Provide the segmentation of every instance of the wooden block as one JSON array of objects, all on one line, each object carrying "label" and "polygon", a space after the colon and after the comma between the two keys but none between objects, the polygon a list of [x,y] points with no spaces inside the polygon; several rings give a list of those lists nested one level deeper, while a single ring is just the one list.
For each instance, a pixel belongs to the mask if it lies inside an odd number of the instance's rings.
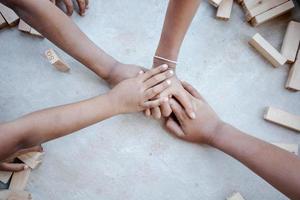
[{"label": "wooden block", "polygon": [[33,28],[31,26],[30,33],[30,34],[35,35],[41,37],[43,37],[40,33]]},{"label": "wooden block", "polygon": [[300,91],[300,51],[299,49],[297,58],[295,62],[292,66],[289,72],[288,80],[287,80],[286,84],[286,88],[289,89],[297,91]]},{"label": "wooden block", "polygon": [[12,175],[12,172],[6,171],[0,171],[0,180],[1,182],[6,184],[9,180]]},{"label": "wooden block", "polygon": [[233,0],[222,0],[222,1],[218,8],[216,17],[220,19],[227,20],[230,18],[232,8],[233,4]]},{"label": "wooden block", "polygon": [[287,12],[293,8],[294,8],[294,4],[292,0],[289,0],[289,1],[267,11],[254,17],[251,21],[252,25],[255,26],[259,25],[265,22],[283,14]]},{"label": "wooden block", "polygon": [[296,131],[300,132],[300,117],[282,110],[272,107],[268,107],[264,115],[264,119],[266,120],[274,123]]},{"label": "wooden block", "polygon": [[30,153],[23,154],[17,157],[19,159],[32,169],[36,168],[39,164],[41,164],[43,156],[44,156],[44,153],[42,152],[28,152]]},{"label": "wooden block", "polygon": [[0,193],[0,200],[30,200],[32,199],[31,194],[25,191],[19,191],[5,190],[1,190]]},{"label": "wooden block", "polygon": [[1,13],[3,17],[10,26],[12,26],[16,24],[18,19],[19,19],[19,18],[14,11],[1,3],[0,4],[0,13]]},{"label": "wooden block", "polygon": [[299,145],[297,144],[291,144],[275,143],[271,143],[285,150],[295,154],[295,155],[299,155],[298,154]]},{"label": "wooden block", "polygon": [[31,170],[29,167],[28,169],[18,172],[14,172],[10,183],[9,189],[12,190],[24,190],[28,181],[30,174]]},{"label": "wooden block", "polygon": [[252,18],[267,11],[284,3],[288,1],[289,0],[262,0],[258,2],[250,9],[249,8],[248,14],[250,18]]},{"label": "wooden block", "polygon": [[21,19],[20,20],[18,25],[18,29],[21,31],[26,32],[30,32],[31,27],[24,21]]},{"label": "wooden block", "polygon": [[288,63],[292,63],[295,62],[296,58],[296,55],[299,47],[300,37],[300,22],[290,21],[287,28],[282,45],[281,50],[281,54],[286,58]]},{"label": "wooden block", "polygon": [[7,23],[1,14],[0,15],[0,29],[8,25]]},{"label": "wooden block", "polygon": [[222,0],[208,0],[210,4],[214,6],[215,7],[219,7],[220,3],[221,5]]},{"label": "wooden block", "polygon": [[234,193],[229,197],[225,199],[229,200],[245,200],[240,193],[236,192]]},{"label": "wooden block", "polygon": [[69,71],[70,68],[69,67],[64,61],[60,59],[54,51],[53,49],[50,49],[46,51],[45,54],[51,64],[55,66],[58,70],[64,72]]},{"label": "wooden block", "polygon": [[248,12],[257,5],[261,3],[263,1],[261,0],[244,0],[243,4],[244,8],[245,11]]},{"label": "wooden block", "polygon": [[257,32],[248,43],[252,46],[271,63],[274,67],[278,67],[283,65],[285,64],[287,60],[270,44],[259,34]]}]

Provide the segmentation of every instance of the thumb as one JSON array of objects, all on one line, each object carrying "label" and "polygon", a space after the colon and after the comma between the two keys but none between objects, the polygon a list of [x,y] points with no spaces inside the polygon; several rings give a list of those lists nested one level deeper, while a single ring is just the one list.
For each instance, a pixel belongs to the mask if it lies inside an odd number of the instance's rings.
[{"label": "thumb", "polygon": [[185,136],[185,135],[183,131],[177,122],[171,117],[170,117],[166,119],[165,125],[166,129],[171,133],[180,138],[184,138]]}]

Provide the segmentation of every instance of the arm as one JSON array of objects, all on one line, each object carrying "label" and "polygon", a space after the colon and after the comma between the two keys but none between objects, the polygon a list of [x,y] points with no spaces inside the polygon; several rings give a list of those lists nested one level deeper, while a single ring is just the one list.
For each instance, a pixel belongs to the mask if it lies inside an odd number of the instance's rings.
[{"label": "arm", "polygon": [[134,78],[123,81],[107,94],[76,103],[47,109],[35,112],[24,116],[14,121],[3,124],[0,125],[0,162],[21,149],[28,148],[35,146],[53,139],[61,137],[100,121],[104,120],[112,116],[123,113],[136,112],[150,107],[157,106],[167,99],[161,98],[157,100],[147,101],[168,87],[170,83],[167,79],[172,76],[167,66],[162,66],[160,67],[149,71]]},{"label": "arm", "polygon": [[166,121],[166,128],[180,138],[191,142],[208,144],[235,158],[264,179],[273,186],[291,199],[300,199],[300,175],[299,171],[300,167],[300,159],[296,156],[278,147],[246,134],[231,126],[221,121],[213,110],[194,88],[184,82],[184,87],[191,93],[190,98],[192,99],[196,112],[196,117],[194,120],[190,120],[186,115],[179,104],[173,100],[171,102],[171,107],[179,122],[179,125],[174,119],[170,118]]},{"label": "arm", "polygon": [[[177,0],[170,0],[169,3],[159,43],[155,53],[155,55],[164,58],[168,60],[177,61],[181,45],[183,41],[187,31],[198,8],[200,4],[200,0],[191,0],[187,1]],[[184,107],[188,115],[193,119],[193,111],[191,107],[191,104],[180,82],[175,75],[172,80],[172,86],[161,95],[166,97],[170,96],[174,96]],[[172,111],[168,103],[164,103],[160,108],[154,108],[145,112],[147,116],[153,115],[153,117],[159,119],[162,114],[165,118],[170,115]],[[153,67],[155,67],[165,63],[167,64],[175,70],[177,64],[155,57],[153,59]]]},{"label": "arm", "polygon": [[111,72],[115,71],[120,66],[124,66],[93,43],[78,27],[74,22],[52,3],[48,0],[0,0],[0,1],[10,7],[26,22],[41,33],[48,39],[60,48],[97,74],[97,75],[113,84],[116,84],[126,78],[132,78],[140,71],[140,67],[126,65],[126,69],[129,68],[129,73],[123,75],[124,70],[118,71],[113,76],[118,76],[118,80],[111,76]]}]

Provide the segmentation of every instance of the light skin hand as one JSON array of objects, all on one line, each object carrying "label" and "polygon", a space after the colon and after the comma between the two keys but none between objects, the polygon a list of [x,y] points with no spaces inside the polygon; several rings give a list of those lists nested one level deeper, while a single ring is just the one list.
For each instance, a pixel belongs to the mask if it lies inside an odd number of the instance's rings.
[{"label": "light skin hand", "polygon": [[170,104],[173,112],[176,117],[176,119],[172,117],[168,117],[165,122],[165,125],[168,131],[172,133],[176,136],[187,141],[197,143],[201,143],[210,144],[214,137],[217,131],[216,131],[223,123],[214,111],[201,96],[191,85],[183,81],[182,83],[183,88],[188,92],[192,102],[195,112],[195,119],[191,120],[186,114],[186,113],[182,107],[178,102],[173,99],[170,100]]},{"label": "light skin hand", "polygon": [[158,67],[150,70],[146,72],[141,71],[137,77],[124,80],[113,88],[109,93],[110,98],[112,102],[116,105],[117,113],[122,113],[139,112],[145,110],[145,109],[159,106],[162,103],[168,101],[168,98],[161,97],[156,99],[152,99],[165,90],[170,86],[171,82],[169,79],[173,76],[173,71],[169,70],[167,65],[162,65]]},{"label": "light skin hand", "polygon": [[[76,0],[77,4],[78,4],[79,12],[80,15],[83,16],[85,15],[86,9],[88,9],[89,0]],[[66,8],[66,14],[70,16],[73,14],[74,9],[74,5],[72,0],[59,0],[63,2]],[[55,4],[58,1],[54,0],[49,0]]]}]

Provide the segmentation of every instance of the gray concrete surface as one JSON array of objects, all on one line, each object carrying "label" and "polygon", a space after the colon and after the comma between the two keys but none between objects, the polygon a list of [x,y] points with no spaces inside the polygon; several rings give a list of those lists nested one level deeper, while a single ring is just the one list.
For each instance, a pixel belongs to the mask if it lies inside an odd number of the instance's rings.
[{"label": "gray concrete surface", "polygon": [[[284,196],[238,162],[219,151],[205,146],[192,145],[175,139],[166,133],[155,120],[146,119],[142,114],[132,114],[115,117],[82,130],[70,136],[44,144],[46,154],[43,165],[32,173],[27,190],[33,193],[34,199],[103,199],[118,200],[123,199],[142,200],[165,199],[194,200],[198,199],[217,200],[223,199],[234,191],[240,191],[247,200],[276,199],[286,199]],[[244,14],[238,5],[234,5],[231,19],[227,22],[219,21],[214,18],[216,10],[204,0],[185,39],[179,60],[178,73],[179,77],[192,83],[206,98],[224,120],[250,134],[270,142],[300,143],[300,134],[264,121],[262,117],[264,108],[269,104],[300,115],[300,93],[294,93],[283,88],[287,77],[288,65],[275,69],[246,43],[257,31],[276,48],[280,48],[285,29],[290,19],[300,19],[299,7],[291,13],[256,28],[249,26],[244,19]],[[5,121],[14,119],[26,113],[47,107],[64,104],[77,101],[105,93],[108,89],[105,83],[79,63],[60,51],[61,55],[72,67],[70,74],[58,72],[41,56],[48,47],[55,47],[48,41],[29,36],[14,28],[0,30],[0,121]],[[167,2],[159,0],[143,1],[136,0],[116,1],[92,1],[86,16],[82,18],[75,14],[72,18],[92,40],[116,58],[124,62],[149,66],[159,38]]]}]

